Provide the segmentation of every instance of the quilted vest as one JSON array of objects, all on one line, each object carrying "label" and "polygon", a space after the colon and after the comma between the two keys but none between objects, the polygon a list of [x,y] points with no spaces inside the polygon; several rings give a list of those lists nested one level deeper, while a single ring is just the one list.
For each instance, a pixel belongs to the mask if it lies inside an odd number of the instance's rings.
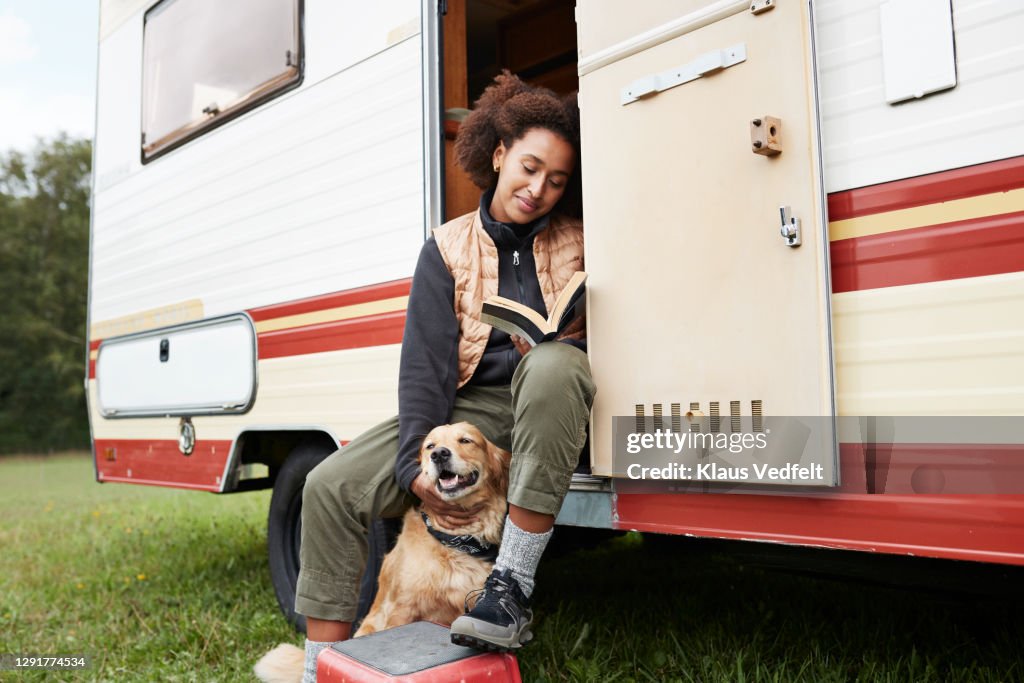
[{"label": "quilted vest", "polygon": [[[458,356],[459,372],[458,387],[462,387],[473,375],[483,355],[492,327],[480,321],[483,301],[498,294],[499,272],[497,247],[484,228],[478,210],[445,223],[432,231],[441,255],[454,280],[454,309],[460,325]],[[574,272],[584,269],[582,221],[552,214],[548,226],[534,237],[533,250],[538,278],[545,305],[549,311]],[[585,332],[581,330],[571,337],[581,338]]]}]

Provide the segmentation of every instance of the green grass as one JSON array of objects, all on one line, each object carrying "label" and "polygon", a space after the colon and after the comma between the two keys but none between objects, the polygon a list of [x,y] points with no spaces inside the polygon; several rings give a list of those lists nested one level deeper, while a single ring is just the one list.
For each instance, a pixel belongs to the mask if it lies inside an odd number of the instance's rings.
[{"label": "green grass", "polygon": [[706,548],[699,542],[680,540],[672,553],[650,551],[635,534],[547,564],[538,578],[538,646],[520,660],[526,680],[705,681],[1024,681],[1020,644],[1023,631],[1019,606],[877,586],[846,580],[816,578],[744,565],[732,554]]},{"label": "green grass", "polygon": [[256,656],[278,641],[301,641],[279,615],[266,563],[266,517],[270,492],[217,496],[209,493],[94,482],[91,460],[86,457],[57,457],[0,461],[0,650],[11,653],[89,654],[93,663],[88,673],[56,672],[24,675],[24,680],[198,681],[247,680]]},{"label": "green grass", "polygon": [[[942,599],[929,594],[759,570],[700,544],[683,544],[676,554],[650,552],[634,534],[590,550],[545,560],[538,577],[536,641],[519,656],[525,681],[1004,681],[1024,679],[1019,645],[1024,631],[1018,606]],[[0,673],[1,680],[219,681],[248,680],[254,660],[275,643],[301,641],[279,615],[267,571],[265,523],[269,491],[228,496],[127,485],[94,483],[91,462],[83,456],[0,459],[0,653],[90,654],[93,666],[86,672]]]}]

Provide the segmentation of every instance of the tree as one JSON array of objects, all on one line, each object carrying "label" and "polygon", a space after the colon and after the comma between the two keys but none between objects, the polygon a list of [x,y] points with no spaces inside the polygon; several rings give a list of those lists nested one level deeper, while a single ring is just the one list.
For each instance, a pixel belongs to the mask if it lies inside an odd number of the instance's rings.
[{"label": "tree", "polygon": [[87,298],[91,142],[61,135],[52,140],[40,142],[29,156],[12,150],[0,158],[0,453],[48,451],[89,445],[84,389],[85,366],[87,355],[85,326]]}]

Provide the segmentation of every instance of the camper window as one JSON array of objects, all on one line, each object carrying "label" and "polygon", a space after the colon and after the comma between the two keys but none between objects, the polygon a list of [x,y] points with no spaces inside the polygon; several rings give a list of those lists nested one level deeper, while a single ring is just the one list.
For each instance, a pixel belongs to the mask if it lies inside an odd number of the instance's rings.
[{"label": "camper window", "polygon": [[143,59],[142,158],[146,161],[241,113],[301,80],[300,0],[164,0],[145,13]]}]

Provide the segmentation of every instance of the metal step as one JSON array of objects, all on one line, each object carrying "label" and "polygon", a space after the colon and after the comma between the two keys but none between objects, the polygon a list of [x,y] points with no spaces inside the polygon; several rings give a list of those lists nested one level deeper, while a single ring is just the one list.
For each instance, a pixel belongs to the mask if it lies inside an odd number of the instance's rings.
[{"label": "metal step", "polygon": [[599,476],[586,473],[574,473],[570,485],[570,491],[612,491],[612,479],[609,477]]}]

